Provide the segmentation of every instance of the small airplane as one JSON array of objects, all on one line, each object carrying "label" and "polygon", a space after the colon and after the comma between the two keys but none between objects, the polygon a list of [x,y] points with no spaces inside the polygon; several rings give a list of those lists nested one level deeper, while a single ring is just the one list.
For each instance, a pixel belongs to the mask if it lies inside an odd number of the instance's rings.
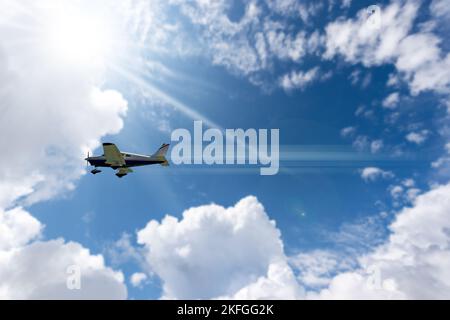
[{"label": "small airplane", "polygon": [[152,155],[143,155],[126,152],[120,152],[116,145],[112,143],[103,143],[103,150],[104,152],[102,156],[94,156],[90,157],[88,152],[86,160],[89,164],[95,167],[91,172],[94,175],[101,172],[97,167],[109,167],[117,171],[115,176],[121,178],[129,173],[134,172],[130,167],[142,166],[146,165],[159,164],[163,166],[167,166],[170,164],[165,157],[169,147],[169,144],[164,144]]}]

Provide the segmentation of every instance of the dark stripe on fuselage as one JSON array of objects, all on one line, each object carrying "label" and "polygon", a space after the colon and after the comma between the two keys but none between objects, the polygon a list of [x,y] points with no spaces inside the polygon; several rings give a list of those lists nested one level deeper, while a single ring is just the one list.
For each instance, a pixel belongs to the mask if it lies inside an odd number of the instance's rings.
[{"label": "dark stripe on fuselage", "polygon": [[[126,160],[126,165],[123,167],[132,167],[149,165],[156,164],[160,164],[164,162],[162,161],[158,161],[148,159],[150,160]],[[106,160],[104,159],[88,159],[88,161],[92,166],[99,167],[106,167],[119,168],[119,167],[106,164]]]}]

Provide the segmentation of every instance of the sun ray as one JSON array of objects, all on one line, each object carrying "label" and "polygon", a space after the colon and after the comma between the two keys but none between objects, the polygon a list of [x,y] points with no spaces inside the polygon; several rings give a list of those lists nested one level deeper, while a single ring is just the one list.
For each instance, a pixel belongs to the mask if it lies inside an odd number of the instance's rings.
[{"label": "sun ray", "polygon": [[121,67],[117,65],[109,65],[110,70],[111,69],[121,76],[135,84],[144,89],[149,93],[162,100],[173,107],[178,111],[189,117],[190,119],[195,120],[201,120],[209,127],[218,129],[223,130],[221,126],[210,119],[206,117],[184,103],[166,93],[149,82],[139,75],[128,71]]}]

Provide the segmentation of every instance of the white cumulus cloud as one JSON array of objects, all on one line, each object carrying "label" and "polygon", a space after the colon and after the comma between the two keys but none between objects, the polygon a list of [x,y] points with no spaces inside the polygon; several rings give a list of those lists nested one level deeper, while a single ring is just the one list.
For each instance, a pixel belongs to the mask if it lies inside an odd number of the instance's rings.
[{"label": "white cumulus cloud", "polygon": [[[127,289],[123,282],[123,274],[106,267],[102,255],[92,255],[89,250],[74,242],[65,242],[61,239],[42,242],[38,241],[9,251],[0,251],[0,299],[125,299],[127,295]],[[72,274],[67,269],[74,265],[80,272],[80,289],[69,289],[67,285],[68,280]]]},{"label": "white cumulus cloud", "polygon": [[[26,196],[27,204],[47,199],[59,192],[73,189],[73,181],[80,177],[83,172],[83,155],[90,148],[96,147],[103,135],[117,133],[122,127],[122,117],[127,109],[127,102],[118,91],[100,88],[103,69],[88,63],[77,65],[56,59],[53,52],[48,52],[39,45],[48,37],[43,26],[27,25],[30,21],[23,11],[1,10],[0,18],[8,22],[0,26],[0,36],[2,40],[0,47],[0,71],[3,75],[0,79],[0,98],[2,102],[2,116],[0,120],[0,131],[2,135],[9,138],[0,140],[0,148],[8,151],[8,157],[3,157],[0,161],[0,190],[10,190],[0,195],[0,205],[5,206],[14,202],[17,198]],[[31,4],[26,9],[37,17],[48,17],[51,6]],[[26,27],[36,31],[30,34],[26,34]],[[24,25],[24,29],[14,27],[14,25]],[[30,37],[35,41],[24,41]],[[20,44],[14,45],[18,40]]]},{"label": "white cumulus cloud", "polygon": [[[214,204],[192,208],[185,211],[181,220],[168,215],[160,222],[150,221],[145,228],[138,232],[138,242],[143,245],[147,268],[160,277],[163,283],[163,298],[192,298],[261,299],[275,298],[296,299],[444,299],[450,297],[450,241],[448,230],[450,226],[450,184],[439,186],[421,195],[415,195],[411,207],[402,208],[389,226],[390,233],[386,240],[377,226],[374,236],[367,237],[367,226],[358,226],[352,231],[346,229],[340,236],[345,238],[351,254],[343,257],[343,252],[318,250],[299,253],[288,259],[284,254],[280,234],[273,221],[269,220],[261,204],[253,196],[246,197],[232,207],[226,208]],[[365,242],[374,238],[376,242],[361,251],[351,251],[354,241]],[[411,186],[411,181],[405,181],[407,185]],[[298,274],[296,279],[293,270]]]},{"label": "white cumulus cloud", "polygon": [[311,294],[310,298],[347,299],[383,299],[396,298],[419,299],[448,299],[450,295],[450,258],[449,235],[448,231],[450,227],[450,185],[442,185],[417,197],[412,207],[407,207],[400,211],[395,220],[390,226],[391,234],[387,241],[372,252],[360,258],[361,268],[350,272],[342,273],[333,278],[329,287],[321,291],[319,295]]},{"label": "white cumulus cloud", "polygon": [[280,238],[280,231],[275,227],[275,222],[269,219],[263,207],[255,197],[249,196],[238,202],[235,206],[227,208],[213,204],[192,208],[185,211],[181,220],[169,215],[160,222],[153,220],[148,223],[146,227],[138,232],[138,243],[145,246],[145,256],[148,268],[163,280],[163,297],[168,298],[180,298],[188,299],[224,297],[233,298],[299,298],[303,293],[296,281],[283,250],[283,244]]},{"label": "white cumulus cloud", "polygon": [[25,245],[31,240],[37,238],[41,233],[43,226],[39,221],[22,208],[18,207],[5,211],[0,208],[0,250],[7,250]]},{"label": "white cumulus cloud", "polygon": [[[84,173],[84,156],[87,150],[95,148],[103,135],[117,133],[123,126],[122,118],[127,110],[127,102],[118,91],[102,87],[104,68],[87,60],[68,63],[66,55],[62,55],[58,48],[48,45],[49,31],[54,32],[55,28],[50,28],[45,24],[55,21],[63,22],[56,7],[74,3],[47,1],[32,2],[3,0],[0,15],[0,97],[1,102],[0,135],[8,139],[0,139],[0,148],[8,151],[7,156],[0,158],[0,298],[6,299],[81,298],[101,298],[122,299],[127,297],[127,290],[123,283],[123,275],[107,267],[100,255],[94,255],[77,243],[65,241],[61,239],[42,241],[44,226],[28,212],[24,206],[51,198],[73,188],[77,179]],[[67,268],[74,264],[81,269],[81,290],[68,290],[66,283],[68,277]],[[73,46],[78,43],[87,44],[81,37],[64,43],[73,50],[66,54],[85,54],[88,48]],[[77,5],[90,6],[89,1],[79,1]],[[59,37],[59,42],[53,44],[58,47],[64,39]]]}]

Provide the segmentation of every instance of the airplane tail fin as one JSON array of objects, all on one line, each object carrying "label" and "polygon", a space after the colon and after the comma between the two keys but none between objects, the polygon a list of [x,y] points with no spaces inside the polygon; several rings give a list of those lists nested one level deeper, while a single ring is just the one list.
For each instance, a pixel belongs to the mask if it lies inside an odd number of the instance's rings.
[{"label": "airplane tail fin", "polygon": [[169,146],[169,144],[162,144],[162,146],[157,150],[158,151],[151,156],[153,157],[160,158],[163,162],[160,164],[163,166],[168,166],[169,164],[168,160],[165,157],[166,154],[168,150]]}]

